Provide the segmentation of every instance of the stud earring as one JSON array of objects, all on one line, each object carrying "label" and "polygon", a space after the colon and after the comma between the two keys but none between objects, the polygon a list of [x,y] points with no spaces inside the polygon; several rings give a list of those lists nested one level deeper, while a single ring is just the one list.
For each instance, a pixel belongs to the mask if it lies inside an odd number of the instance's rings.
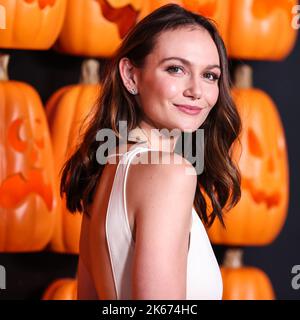
[{"label": "stud earring", "polygon": [[137,89],[134,87],[132,88],[130,88],[129,91],[131,93],[134,95],[138,94],[137,93]]}]

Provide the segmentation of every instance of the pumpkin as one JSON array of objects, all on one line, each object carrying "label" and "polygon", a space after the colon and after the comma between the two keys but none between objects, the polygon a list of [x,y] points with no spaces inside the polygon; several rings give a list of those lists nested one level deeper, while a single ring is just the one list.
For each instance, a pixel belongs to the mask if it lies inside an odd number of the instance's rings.
[{"label": "pumpkin", "polygon": [[60,51],[75,55],[111,57],[128,31],[141,19],[148,14],[149,1],[139,0],[68,0],[67,5],[67,11],[65,20],[55,48]]},{"label": "pumpkin", "polygon": [[0,28],[0,48],[25,49],[49,49],[54,43],[61,29],[65,13],[66,4],[66,0],[2,0],[1,3],[4,7],[6,12],[6,28],[2,30]]},{"label": "pumpkin", "polygon": [[275,300],[275,294],[272,285],[267,275],[261,270],[257,268],[248,266],[243,266],[242,261],[242,255],[243,251],[240,249],[227,249],[225,256],[225,261],[221,267],[221,271],[223,283],[223,300]]},{"label": "pumpkin", "polygon": [[[55,175],[57,192],[59,192],[60,178],[60,171],[64,163],[74,150],[79,139],[79,130],[83,121],[88,114],[95,102],[100,90],[98,75],[99,64],[94,60],[86,60],[82,66],[82,83],[75,85],[70,85],[62,88],[55,93],[49,100],[46,105],[46,112],[50,129],[51,136],[53,147],[53,151],[55,162]],[[54,251],[72,253],[74,254],[79,252],[79,242],[82,217],[80,213],[72,214],[66,209],[65,198],[59,200],[55,226],[53,235],[50,244],[50,249]]]},{"label": "pumpkin", "polygon": [[179,5],[190,11],[200,14],[213,20],[219,31],[226,45],[228,32],[227,29],[229,14],[229,4],[228,0],[151,0],[148,9],[149,13],[157,9],[162,6],[167,4],[172,3]]},{"label": "pumpkin", "polygon": [[[241,171],[241,199],[235,207],[224,215],[226,230],[221,225],[217,218],[208,232],[211,240],[216,244],[239,245],[266,245],[271,243],[278,235],[285,221],[288,207],[289,189],[289,177],[287,151],[284,132],[280,117],[273,101],[266,93],[259,89],[251,88],[249,83],[232,90],[241,117],[243,127],[241,137],[242,152],[236,143],[233,156]],[[252,71],[247,66],[243,66],[239,72],[244,72],[247,78],[252,78],[246,75]]]},{"label": "pumpkin", "polygon": [[211,19],[215,22],[218,29],[226,45],[227,41],[228,31],[227,31],[229,15],[229,0],[182,0],[184,7],[189,10],[198,14],[200,14]]},{"label": "pumpkin", "polygon": [[149,3],[149,9],[148,7],[149,13],[157,9],[162,6],[167,4],[172,3],[182,6],[183,6],[182,0],[150,0]]},{"label": "pumpkin", "polygon": [[297,4],[297,0],[275,0],[271,1],[259,0],[230,0],[230,16],[228,28],[228,41],[229,55],[234,58],[249,59],[278,60],[284,59],[291,51],[295,43],[297,32],[291,25],[292,17],[293,19],[292,7]]},{"label": "pumpkin", "polygon": [[63,278],[54,281],[47,287],[42,296],[41,300],[77,300],[77,280],[72,278]]},{"label": "pumpkin", "polygon": [[35,251],[43,249],[49,241],[52,234],[57,206],[57,195],[55,187],[53,157],[49,131],[45,114],[39,95],[30,85],[20,82],[7,80],[7,73],[8,55],[0,56],[0,99],[1,113],[0,156],[1,160],[0,173],[0,252],[14,252]]}]

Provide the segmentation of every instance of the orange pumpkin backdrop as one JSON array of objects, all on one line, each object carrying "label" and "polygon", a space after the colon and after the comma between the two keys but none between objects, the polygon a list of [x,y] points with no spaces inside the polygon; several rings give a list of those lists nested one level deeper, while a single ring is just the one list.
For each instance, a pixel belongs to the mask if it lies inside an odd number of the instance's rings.
[{"label": "orange pumpkin backdrop", "polygon": [[49,49],[55,41],[61,29],[65,13],[66,4],[66,0],[2,0],[1,3],[4,7],[6,11],[6,29],[0,29],[0,48],[26,49]]},{"label": "orange pumpkin backdrop", "polygon": [[[55,163],[54,167],[48,129],[40,99],[33,88],[23,83],[7,80],[3,70],[0,85],[0,99],[5,117],[0,117],[2,132],[0,144],[5,166],[1,166],[0,175],[0,251],[26,251],[41,250],[48,242],[54,251],[78,254],[81,219],[81,215],[68,213],[64,200],[58,199],[60,177],[59,173],[63,163],[71,153],[79,139],[79,127],[93,105],[100,89],[98,77],[88,77],[83,83],[62,88],[51,97],[46,108],[51,133]],[[232,57],[254,59],[282,59],[288,55],[294,45],[296,33],[291,27],[291,9],[297,0],[178,0],[174,1],[156,0],[152,1],[133,0],[3,0],[6,11],[6,29],[0,31],[0,46],[4,48],[47,49],[53,44],[61,28],[67,3],[67,12],[62,30],[56,45],[60,51],[77,55],[110,57],[130,28],[146,15],[163,4],[174,2],[215,20]],[[226,231],[216,219],[208,234],[213,243],[231,245],[265,245],[271,243],[279,233],[286,219],[289,189],[287,153],[283,128],[276,107],[270,97],[261,90],[252,88],[249,84],[232,90],[243,121],[242,150],[236,146],[234,152],[242,173],[242,198],[238,205],[225,215]],[[266,275],[257,268],[243,267],[241,261],[236,265],[225,259],[222,269],[224,288],[224,299],[274,299],[271,283]],[[76,279],[62,279],[52,284],[43,299],[76,298]],[[83,66],[94,75],[99,74],[89,67],[90,61]],[[0,58],[3,67],[7,62]]]},{"label": "orange pumpkin backdrop", "polygon": [[292,28],[291,24],[293,16],[291,8],[299,2],[296,0],[230,0],[230,16],[228,28],[228,33],[229,55],[234,58],[253,59],[278,60],[284,59],[291,52],[296,40],[297,31]]},{"label": "orange pumpkin backdrop", "polygon": [[52,234],[57,206],[57,195],[55,191],[54,166],[50,137],[46,118],[41,101],[36,91],[30,85],[20,82],[7,80],[6,70],[9,56],[0,56],[0,104],[1,108],[0,125],[1,129],[0,140],[0,157],[1,161],[0,172],[0,252],[11,252],[34,251],[43,249],[49,241]]},{"label": "orange pumpkin backdrop", "polygon": [[218,29],[223,39],[226,46],[227,46],[228,31],[229,9],[229,0],[182,0],[182,3],[185,8],[196,13],[203,15],[211,19],[215,22]]},{"label": "orange pumpkin backdrop", "polygon": [[[270,97],[261,90],[252,87],[252,74],[250,66],[244,65],[236,69],[236,86],[232,92],[242,120],[242,133],[240,137],[241,144],[236,143],[233,150],[233,160],[238,163],[241,173],[241,200],[234,208],[225,214],[224,219],[226,230],[221,225],[217,219],[208,231],[209,237],[214,244],[224,244],[230,246],[253,246],[270,244],[278,235],[286,219],[289,193],[289,185],[287,152],[283,128],[277,109]],[[243,266],[241,259],[241,250],[228,249],[225,255],[225,260],[221,268],[223,280],[223,299],[274,299],[275,295],[270,281],[264,272],[256,268]]]},{"label": "orange pumpkin backdrop", "polygon": [[217,220],[209,231],[210,238],[215,244],[238,245],[268,245],[277,237],[283,226],[287,214],[289,194],[289,183],[287,149],[283,127],[276,106],[270,97],[260,89],[252,88],[250,83],[245,83],[232,91],[242,120],[243,128],[241,138],[242,150],[238,149],[238,143],[236,147],[236,156],[242,176],[242,193],[240,202],[229,212],[225,214],[226,231]]},{"label": "orange pumpkin backdrop", "polygon": [[76,55],[108,57],[112,55],[129,29],[135,25],[139,20],[148,14],[149,0],[68,0],[66,15],[61,33],[60,33],[56,47],[60,51]]},{"label": "orange pumpkin backdrop", "polygon": [[68,0],[66,14],[63,27],[55,47],[60,51],[67,53],[76,55],[109,57],[112,56],[126,34],[135,24],[147,15],[159,7],[168,3],[175,3],[197,13],[203,14],[215,21],[219,30],[222,35],[225,42],[227,38],[227,29],[229,10],[229,0],[175,0],[171,1],[165,0],[124,0],[120,1],[114,0]]},{"label": "orange pumpkin backdrop", "polygon": [[61,278],[63,279],[54,280],[45,290],[42,296],[41,300],[77,300],[77,280],[72,278]]},{"label": "orange pumpkin backdrop", "polygon": [[267,275],[261,270],[257,268],[243,265],[242,260],[243,251],[240,249],[228,249],[226,252],[224,261],[221,270],[223,282],[223,300],[275,300],[275,295],[271,283]]},{"label": "orange pumpkin backdrop", "polygon": [[[55,171],[56,189],[59,193],[60,175],[60,171],[64,163],[71,154],[79,140],[79,130],[83,121],[93,106],[100,91],[98,72],[99,66],[97,60],[88,60],[83,63],[81,84],[67,86],[60,89],[50,98],[46,105],[46,111],[49,124],[52,142],[55,165]],[[51,249],[58,252],[79,253],[79,241],[82,216],[78,213],[72,214],[66,209],[65,198],[59,198],[59,208],[57,212],[55,227],[51,242]]]}]

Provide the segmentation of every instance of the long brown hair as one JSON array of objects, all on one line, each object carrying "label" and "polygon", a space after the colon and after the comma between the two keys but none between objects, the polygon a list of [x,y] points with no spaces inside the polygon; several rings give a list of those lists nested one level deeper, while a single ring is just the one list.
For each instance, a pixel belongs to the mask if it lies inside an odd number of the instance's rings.
[{"label": "long brown hair", "polygon": [[[142,112],[135,99],[127,90],[123,84],[119,71],[118,65],[121,58],[127,57],[136,68],[143,68],[146,56],[153,50],[158,35],[167,30],[173,30],[184,27],[201,27],[207,30],[215,43],[219,54],[221,70],[221,76],[219,80],[219,96],[216,104],[200,128],[205,129],[204,148],[204,170],[202,174],[197,176],[199,187],[196,192],[194,202],[194,207],[202,221],[209,227],[217,216],[225,227],[221,211],[231,209],[240,200],[240,174],[231,156],[232,145],[238,138],[241,128],[241,121],[230,93],[230,79],[227,54],[223,41],[214,24],[210,19],[189,11],[180,6],[173,4],[167,4],[154,11],[138,23],[129,32],[123,40],[116,53],[107,66],[102,86],[102,91],[87,128],[76,150],[63,166],[60,189],[61,197],[65,193],[67,209],[71,212],[87,212],[86,208],[92,203],[96,185],[100,178],[104,167],[96,161],[96,151],[99,145],[95,137],[100,128],[110,128],[115,132],[118,146],[121,137],[118,125],[121,120],[126,120],[129,131],[137,127],[142,119]],[[209,197],[211,204],[211,211],[209,216],[205,198],[203,192]]]}]

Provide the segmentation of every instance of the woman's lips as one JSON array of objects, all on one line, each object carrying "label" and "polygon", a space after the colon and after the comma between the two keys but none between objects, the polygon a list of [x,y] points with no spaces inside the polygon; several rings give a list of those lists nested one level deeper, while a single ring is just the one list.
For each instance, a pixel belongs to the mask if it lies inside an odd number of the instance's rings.
[{"label": "woman's lips", "polygon": [[187,114],[192,115],[196,115],[200,113],[202,109],[203,108],[197,107],[195,107],[187,105],[178,105],[174,104],[179,110]]}]

